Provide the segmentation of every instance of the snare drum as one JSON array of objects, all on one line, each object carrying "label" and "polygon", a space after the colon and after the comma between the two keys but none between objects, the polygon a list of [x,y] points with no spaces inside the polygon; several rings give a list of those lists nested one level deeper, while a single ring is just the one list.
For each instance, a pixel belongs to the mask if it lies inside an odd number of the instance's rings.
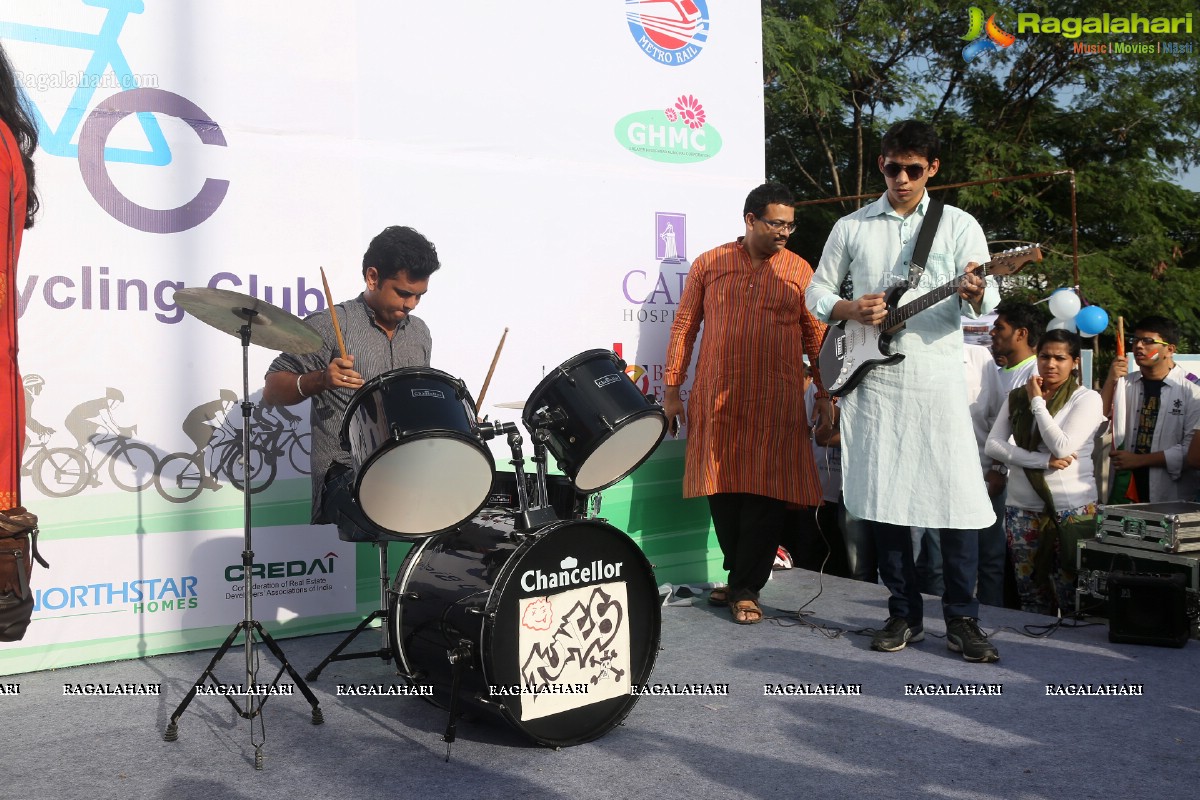
[{"label": "snare drum", "polygon": [[382,374],[365,383],[350,399],[341,433],[342,442],[350,449],[356,471],[354,496],[364,514],[377,526],[401,535],[420,536],[440,532],[472,517],[483,506],[491,486],[495,459],[480,437],[474,402],[462,381],[434,368],[405,368]]},{"label": "snare drum", "polygon": [[[617,529],[596,520],[557,521],[528,536],[514,536],[512,514],[486,511],[468,523],[415,544],[395,578],[388,621],[396,664],[414,685],[432,685],[435,704],[450,707],[455,669],[461,669],[458,700],[465,707],[498,715],[533,740],[551,746],[570,746],[598,738],[625,719],[638,698],[630,689],[648,681],[657,654],[661,623],[657,589],[651,566],[633,541]],[[452,667],[447,655],[465,648],[470,655]]]},{"label": "snare drum", "polygon": [[[522,418],[528,430],[543,426],[549,434],[548,448],[556,457],[563,472],[572,477],[579,491],[586,493],[596,492],[616,483],[634,471],[653,451],[665,435],[668,421],[662,407],[644,395],[625,374],[625,363],[612,351],[590,350],[569,359],[541,381],[524,407]],[[544,410],[552,420],[548,425],[538,415]]]},{"label": "snare drum", "polygon": [[[586,495],[577,492],[572,481],[564,475],[546,475],[548,502],[560,519],[569,519],[580,515],[580,509],[586,501]],[[494,476],[491,489],[485,504],[485,508],[516,512],[520,510],[520,506],[515,473],[497,471]],[[527,495],[532,506],[534,501],[538,477],[533,473],[525,473],[525,480]]]}]

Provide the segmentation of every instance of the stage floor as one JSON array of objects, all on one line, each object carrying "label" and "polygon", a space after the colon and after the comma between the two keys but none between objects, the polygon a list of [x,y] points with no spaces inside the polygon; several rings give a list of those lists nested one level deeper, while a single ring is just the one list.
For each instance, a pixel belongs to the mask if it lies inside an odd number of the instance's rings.
[{"label": "stage floor", "polygon": [[[212,656],[212,650],[0,678],[0,710],[6,722],[2,797],[11,798],[162,798],[200,800],[279,798],[450,798],[775,797],[1061,798],[1173,796],[1200,776],[1200,642],[1176,649],[1109,644],[1105,625],[1060,629],[1044,639],[1025,635],[1025,628],[1052,620],[1011,610],[985,608],[981,622],[1001,651],[997,664],[969,664],[946,649],[937,600],[927,599],[926,640],[896,654],[874,653],[862,629],[883,623],[886,595],[883,587],[825,577],[804,570],[777,572],[762,596],[769,619],[753,627],[733,625],[727,609],[708,607],[702,599],[663,608],[662,645],[652,683],[728,686],[728,695],[644,696],[623,724],[591,743],[556,750],[531,744],[497,718],[460,723],[448,763],[443,740],[446,713],[415,697],[338,696],[337,684],[402,684],[389,664],[377,659],[333,663],[312,685],[324,713],[324,725],[311,725],[309,706],[301,695],[272,698],[265,707],[264,771],[254,771],[250,727],[221,696],[196,697],[180,721],[178,742],[161,738],[171,714]],[[340,634],[280,641],[289,659],[303,675],[337,644]],[[64,694],[82,685],[161,684],[162,695],[106,696]],[[221,677],[234,682],[244,670],[244,649],[235,649],[222,661]],[[262,674],[273,676],[278,665],[262,647]],[[378,646],[373,632],[359,641]],[[795,610],[808,603],[802,622]]]}]

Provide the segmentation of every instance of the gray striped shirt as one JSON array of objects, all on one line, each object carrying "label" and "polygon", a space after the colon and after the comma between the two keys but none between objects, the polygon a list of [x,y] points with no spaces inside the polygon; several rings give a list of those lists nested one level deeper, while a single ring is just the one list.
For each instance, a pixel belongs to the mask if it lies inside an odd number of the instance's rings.
[{"label": "gray striped shirt", "polygon": [[[373,312],[361,294],[353,300],[337,305],[338,318],[347,353],[354,356],[354,368],[366,381],[395,369],[430,365],[432,342],[428,326],[419,318],[409,315],[402,320],[391,339],[375,324]],[[340,445],[341,430],[348,405],[354,394],[350,389],[333,389],[313,396],[310,401],[312,492],[312,523],[325,523],[320,514],[326,472],[334,461],[353,467],[352,455]],[[326,310],[307,317],[303,323],[320,335],[323,342],[322,349],[310,354],[280,354],[270,365],[266,374],[280,371],[301,374],[326,368],[329,362],[340,355],[330,313]]]}]

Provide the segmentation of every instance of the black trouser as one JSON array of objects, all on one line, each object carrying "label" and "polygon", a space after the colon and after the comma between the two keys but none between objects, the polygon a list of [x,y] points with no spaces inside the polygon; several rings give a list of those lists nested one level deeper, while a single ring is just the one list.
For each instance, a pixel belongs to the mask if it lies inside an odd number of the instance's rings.
[{"label": "black trouser", "polygon": [[350,467],[334,462],[326,473],[321,506],[322,517],[325,522],[335,524],[339,531],[339,539],[351,542],[368,542],[404,540],[401,535],[381,528],[370,521],[364,514],[353,498],[354,471]]},{"label": "black trouser", "polygon": [[786,519],[786,505],[784,501],[759,495],[744,493],[721,493],[708,496],[714,529],[724,557],[723,566],[729,573],[728,582],[731,602],[747,599],[756,600],[770,575]]}]

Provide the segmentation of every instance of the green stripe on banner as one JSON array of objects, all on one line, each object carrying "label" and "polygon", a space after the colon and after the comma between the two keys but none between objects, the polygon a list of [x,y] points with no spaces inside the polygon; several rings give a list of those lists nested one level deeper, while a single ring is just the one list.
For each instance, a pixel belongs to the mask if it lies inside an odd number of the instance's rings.
[{"label": "green stripe on banner", "polygon": [[[140,533],[151,534],[220,529],[242,529],[244,522],[244,496],[236,487],[226,484],[221,491],[205,491],[190,502],[178,504],[167,501],[151,488],[138,492],[84,493],[70,498],[44,499],[29,504],[39,516],[41,535],[52,541]],[[311,480],[306,477],[275,480],[264,492],[252,495],[252,523],[256,528],[307,523],[310,519],[311,503]]]}]

